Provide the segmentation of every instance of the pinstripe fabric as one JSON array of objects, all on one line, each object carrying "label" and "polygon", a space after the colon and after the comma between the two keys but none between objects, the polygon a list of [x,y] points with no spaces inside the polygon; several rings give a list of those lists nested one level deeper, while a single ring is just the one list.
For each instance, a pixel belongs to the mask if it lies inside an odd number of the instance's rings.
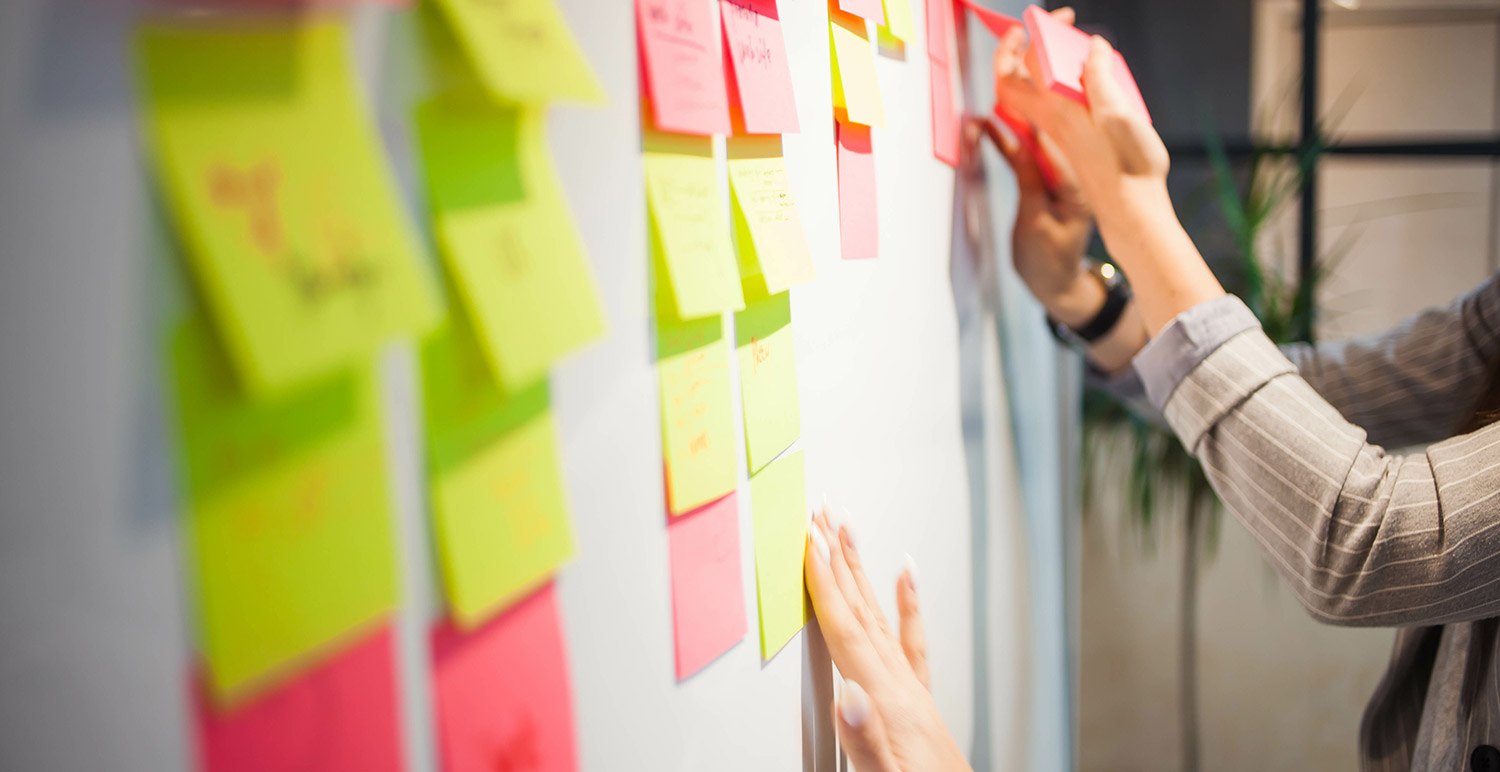
[{"label": "pinstripe fabric", "polygon": [[1478,744],[1500,745],[1500,533],[1500,424],[1443,440],[1411,455],[1392,455],[1375,442],[1405,445],[1442,439],[1471,411],[1491,361],[1500,357],[1500,279],[1499,275],[1450,306],[1418,315],[1385,335],[1334,344],[1276,349],[1237,298],[1220,298],[1184,314],[1140,353],[1135,363],[1148,393],[1185,445],[1199,458],[1220,498],[1251,533],[1310,614],[1329,624],[1401,627],[1387,672],[1366,710],[1361,732],[1360,763],[1363,770],[1467,770],[1470,751]]}]

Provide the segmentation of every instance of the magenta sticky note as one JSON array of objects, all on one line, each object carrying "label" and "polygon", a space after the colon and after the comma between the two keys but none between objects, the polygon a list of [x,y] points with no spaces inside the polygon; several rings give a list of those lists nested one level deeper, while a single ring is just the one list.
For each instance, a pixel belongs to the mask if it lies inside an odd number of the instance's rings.
[{"label": "magenta sticky note", "polygon": [[840,10],[846,13],[852,14],[874,22],[878,25],[885,25],[885,17],[883,0],[838,0],[837,5]]},{"label": "magenta sticky note", "polygon": [[697,672],[743,639],[748,631],[744,600],[737,495],[730,494],[695,511],[673,519],[668,528],[677,679],[682,680]]},{"label": "magenta sticky note", "polygon": [[951,78],[947,65],[934,59],[929,59],[930,73],[933,144],[934,157],[955,168],[959,164],[960,124],[954,101]]},{"label": "magenta sticky note", "polygon": [[576,772],[578,767],[571,694],[565,646],[554,586],[550,583],[476,630],[461,632],[449,622],[437,626],[432,635],[434,706],[442,768],[446,772]]},{"label": "magenta sticky note", "polygon": [[865,259],[878,257],[877,199],[875,184],[875,172],[870,126],[836,121],[840,234],[842,259]]},{"label": "magenta sticky note", "polygon": [[986,28],[990,30],[996,37],[1003,38],[1011,29],[1022,26],[1022,21],[989,9],[985,7],[975,0],[960,0],[966,8],[976,16]]},{"label": "magenta sticky note", "polygon": [[[1027,7],[1024,15],[1026,25],[1041,66],[1044,84],[1047,88],[1087,105],[1082,83],[1082,74],[1088,58],[1091,42],[1090,36],[1073,26],[1059,20],[1036,5]],[[1121,54],[1116,50],[1114,72],[1116,80],[1129,99],[1150,122],[1150,116],[1135,80]]]},{"label": "magenta sticky note", "polygon": [[739,107],[745,133],[756,134],[795,133],[799,128],[791,75],[776,0],[721,0],[722,23],[732,78],[730,85],[731,102]]},{"label": "magenta sticky note", "polygon": [[203,772],[292,772],[334,770],[368,770],[372,772],[397,772],[405,767],[399,717],[393,637],[389,627],[385,626],[289,682],[240,705],[223,710],[211,704],[202,674],[193,677],[192,696],[197,744],[197,767]]},{"label": "magenta sticky note", "polygon": [[730,133],[729,106],[718,16],[707,0],[636,0],[637,30],[643,90],[656,128],[668,132],[703,135]]}]

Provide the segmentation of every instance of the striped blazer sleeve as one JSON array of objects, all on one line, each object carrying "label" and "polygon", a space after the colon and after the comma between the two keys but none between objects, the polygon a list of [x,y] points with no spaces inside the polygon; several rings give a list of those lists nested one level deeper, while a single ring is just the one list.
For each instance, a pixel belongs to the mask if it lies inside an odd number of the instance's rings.
[{"label": "striped blazer sleeve", "polygon": [[1160,333],[1135,359],[1147,392],[1186,447],[1198,457],[1219,497],[1261,544],[1269,558],[1313,616],[1333,624],[1394,626],[1431,625],[1500,615],[1500,424],[1430,446],[1424,454],[1390,455],[1318,393],[1260,329],[1253,316],[1238,299],[1228,296],[1190,309]]}]

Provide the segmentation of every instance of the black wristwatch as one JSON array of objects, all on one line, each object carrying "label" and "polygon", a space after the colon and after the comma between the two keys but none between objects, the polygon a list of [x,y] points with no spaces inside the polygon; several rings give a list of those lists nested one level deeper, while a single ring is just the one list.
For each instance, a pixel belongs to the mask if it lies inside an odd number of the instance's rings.
[{"label": "black wristwatch", "polygon": [[1109,334],[1119,322],[1132,296],[1128,286],[1120,278],[1119,274],[1110,266],[1100,264],[1095,266],[1088,272],[1100,281],[1105,290],[1105,300],[1099,311],[1087,322],[1079,328],[1070,328],[1048,314],[1046,320],[1049,328],[1059,341],[1068,345],[1083,348]]}]

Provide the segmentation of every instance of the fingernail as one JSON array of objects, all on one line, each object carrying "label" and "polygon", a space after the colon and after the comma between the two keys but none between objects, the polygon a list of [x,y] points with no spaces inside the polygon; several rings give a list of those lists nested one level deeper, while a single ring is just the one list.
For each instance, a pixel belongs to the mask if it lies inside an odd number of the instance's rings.
[{"label": "fingernail", "polygon": [[829,547],[820,529],[815,527],[809,531],[815,554],[821,562],[828,563],[830,560],[830,552]]},{"label": "fingernail", "polygon": [[917,589],[917,581],[918,571],[917,566],[912,556],[906,552],[904,559],[905,568],[910,582],[914,591]]},{"label": "fingernail", "polygon": [[842,530],[846,532],[848,540],[851,546],[857,546],[855,529],[852,516],[847,509],[841,506],[836,506],[830,520],[830,528],[837,534]]},{"label": "fingernail", "polygon": [[853,728],[862,728],[870,717],[870,705],[866,692],[855,682],[846,678],[842,695],[840,699],[840,713],[846,723]]}]

